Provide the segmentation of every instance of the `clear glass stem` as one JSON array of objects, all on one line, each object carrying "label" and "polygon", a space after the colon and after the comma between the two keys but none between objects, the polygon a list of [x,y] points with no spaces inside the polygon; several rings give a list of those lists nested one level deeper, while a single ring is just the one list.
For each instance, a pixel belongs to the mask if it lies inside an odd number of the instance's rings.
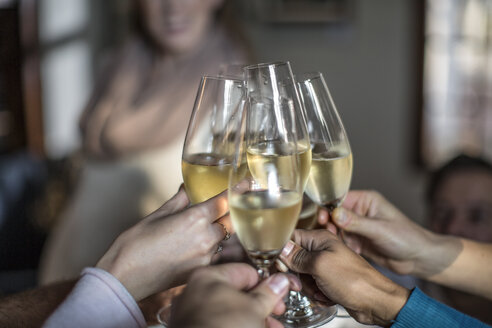
[{"label": "clear glass stem", "polygon": [[267,266],[258,266],[257,269],[258,274],[261,280],[263,280],[269,277],[270,275],[269,267]]},{"label": "clear glass stem", "polygon": [[[310,316],[313,314],[312,305],[308,298],[304,296],[301,292],[295,291],[290,291],[289,294],[288,300],[286,303],[286,312],[288,316],[292,317],[301,316],[301,317]],[[296,276],[300,279],[300,274],[296,272]]]},{"label": "clear glass stem", "polygon": [[289,301],[287,305],[287,311],[289,311],[292,316],[302,316],[300,317],[310,316],[313,314],[312,305],[308,298],[303,295],[299,292],[294,291],[290,291],[289,297]]}]

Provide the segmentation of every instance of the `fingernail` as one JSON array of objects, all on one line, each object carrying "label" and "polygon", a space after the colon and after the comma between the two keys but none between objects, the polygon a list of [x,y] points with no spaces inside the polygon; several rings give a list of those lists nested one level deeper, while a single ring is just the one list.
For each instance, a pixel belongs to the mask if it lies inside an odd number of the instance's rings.
[{"label": "fingernail", "polygon": [[341,225],[343,225],[347,223],[348,219],[346,212],[342,209],[337,209],[337,214],[334,218],[337,223]]},{"label": "fingernail", "polygon": [[268,281],[268,285],[273,292],[278,295],[282,294],[288,287],[289,286],[289,282],[288,278],[281,274],[277,274],[273,276],[272,276],[269,282]]},{"label": "fingernail", "polygon": [[297,277],[293,275],[289,275],[289,280],[291,284],[292,289],[299,291],[302,289],[302,284],[298,277]]},{"label": "fingernail", "polygon": [[281,260],[277,259],[275,262],[275,264],[278,270],[285,273],[286,272],[288,272],[288,268]]},{"label": "fingernail", "polygon": [[295,245],[290,239],[283,249],[281,255],[285,257],[287,257],[292,251]]}]

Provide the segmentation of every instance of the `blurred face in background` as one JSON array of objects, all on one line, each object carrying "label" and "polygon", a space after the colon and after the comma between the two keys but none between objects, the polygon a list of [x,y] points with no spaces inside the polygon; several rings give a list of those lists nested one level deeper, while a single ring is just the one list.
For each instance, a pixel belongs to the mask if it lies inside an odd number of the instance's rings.
[{"label": "blurred face in background", "polygon": [[444,178],[436,190],[434,196],[431,207],[431,228],[437,232],[466,238],[484,242],[492,242],[492,174],[484,170],[465,170],[452,172]]},{"label": "blurred face in background", "polygon": [[139,0],[142,12],[142,21],[149,34],[159,47],[173,54],[185,54],[195,49],[206,36],[213,24],[216,10],[221,6],[223,0]]}]

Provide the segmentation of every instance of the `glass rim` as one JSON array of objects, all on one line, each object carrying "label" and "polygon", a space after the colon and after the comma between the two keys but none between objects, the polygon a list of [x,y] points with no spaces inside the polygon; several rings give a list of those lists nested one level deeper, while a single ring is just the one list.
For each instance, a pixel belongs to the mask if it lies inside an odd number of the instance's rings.
[{"label": "glass rim", "polygon": [[288,61],[276,61],[272,62],[268,62],[255,64],[248,65],[243,68],[244,70],[257,69],[271,67],[276,67],[284,65],[286,65],[290,67],[290,62]]},{"label": "glass rim", "polygon": [[215,75],[203,75],[202,77],[202,81],[208,80],[227,81],[227,80],[240,83],[242,84],[244,81],[241,79],[234,78],[229,76]]},{"label": "glass rim", "polygon": [[318,71],[313,71],[311,72],[307,72],[299,74],[296,74],[294,77],[297,83],[300,83],[309,82],[313,80],[320,79],[324,79],[322,73]]}]

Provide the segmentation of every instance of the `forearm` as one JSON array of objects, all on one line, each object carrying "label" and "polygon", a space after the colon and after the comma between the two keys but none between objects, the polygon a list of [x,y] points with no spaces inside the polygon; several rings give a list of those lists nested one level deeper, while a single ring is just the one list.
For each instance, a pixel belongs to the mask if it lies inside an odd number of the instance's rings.
[{"label": "forearm", "polygon": [[66,299],[47,320],[44,327],[66,327],[70,326],[79,327],[92,327],[96,326],[105,327],[147,327],[144,318],[135,301],[125,288],[118,280],[108,273],[100,269],[90,268],[84,270],[81,278]]},{"label": "forearm", "polygon": [[413,261],[413,270],[409,274],[413,275],[425,280],[429,280],[442,274],[451,267],[463,251],[463,244],[459,238],[450,236],[437,234],[422,228],[422,236],[419,242],[412,246],[415,250],[415,256],[409,260]]},{"label": "forearm", "polygon": [[0,327],[39,327],[62,302],[72,289],[76,282],[76,280],[57,283],[5,297],[0,300]]},{"label": "forearm", "polygon": [[389,326],[396,317],[407,301],[410,294],[409,290],[395,283],[378,273],[379,277],[376,279],[368,279],[370,284],[369,293],[367,293],[365,298],[369,301],[368,307],[373,309],[367,313],[373,314],[373,323],[382,326]]},{"label": "forearm", "polygon": [[[492,300],[492,244],[487,244],[459,238],[444,236],[442,237],[449,243],[459,243],[461,249],[456,258],[449,266],[440,272],[429,276],[425,279],[439,284],[457,289],[487,298]],[[453,251],[452,250],[442,251],[449,253]]]},{"label": "forearm", "polygon": [[[149,120],[149,116],[154,112],[161,110],[159,106],[151,108],[147,107],[139,108],[139,111],[132,111],[130,107],[126,112],[120,112],[112,113],[105,122],[105,126],[101,134],[101,142],[103,147],[110,152],[118,155],[156,147],[162,145],[162,134],[166,133],[157,127],[161,122],[157,120]],[[132,131],[130,135],[128,131]]]}]

